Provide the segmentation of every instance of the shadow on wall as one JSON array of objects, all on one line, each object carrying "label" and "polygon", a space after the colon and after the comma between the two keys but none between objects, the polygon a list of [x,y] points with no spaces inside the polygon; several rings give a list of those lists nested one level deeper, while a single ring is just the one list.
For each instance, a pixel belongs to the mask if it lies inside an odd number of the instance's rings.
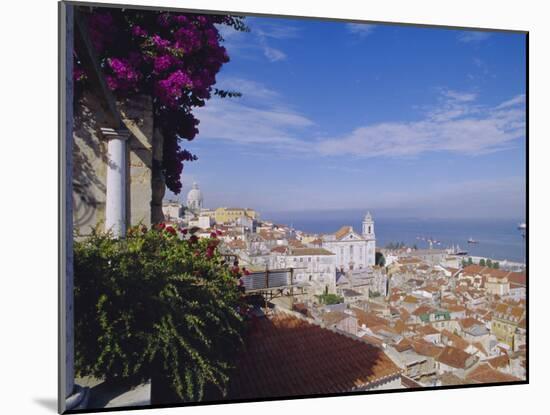
[{"label": "shadow on wall", "polygon": [[108,162],[105,145],[99,140],[99,126],[108,121],[102,117],[103,111],[98,103],[98,99],[91,94],[85,93],[76,103],[74,123],[73,168],[73,218],[75,230],[88,225],[95,225],[95,212],[104,204],[106,188],[105,183],[106,166]]}]

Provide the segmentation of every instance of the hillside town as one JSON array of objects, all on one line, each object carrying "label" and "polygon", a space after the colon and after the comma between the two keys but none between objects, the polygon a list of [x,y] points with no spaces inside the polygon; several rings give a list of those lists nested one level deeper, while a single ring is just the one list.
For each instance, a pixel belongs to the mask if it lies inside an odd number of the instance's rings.
[{"label": "hillside town", "polygon": [[[332,234],[311,234],[262,219],[254,209],[220,207],[213,209],[204,209],[202,193],[196,182],[188,195],[186,204],[172,201],[162,204],[166,222],[179,227],[196,227],[198,236],[207,237],[216,230],[221,241],[220,249],[247,272],[240,282],[251,301],[256,299],[255,326],[246,355],[239,364],[246,376],[233,382],[232,397],[279,396],[364,390],[414,388],[487,383],[518,382],[526,379],[526,270],[473,262],[454,249],[418,249],[404,246],[376,248],[375,220],[369,212],[364,215],[360,232],[345,224]],[[314,390],[304,386],[313,382],[298,382],[300,377],[318,376]],[[291,353],[297,367],[291,372],[283,369]],[[325,368],[324,381],[318,367]],[[371,365],[367,377],[364,364]]]}]

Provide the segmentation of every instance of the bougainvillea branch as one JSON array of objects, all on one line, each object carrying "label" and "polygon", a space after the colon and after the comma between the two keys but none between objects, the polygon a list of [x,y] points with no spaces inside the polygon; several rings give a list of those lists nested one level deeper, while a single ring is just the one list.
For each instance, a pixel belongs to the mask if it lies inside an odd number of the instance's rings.
[{"label": "bougainvillea branch", "polygon": [[[241,96],[238,92],[213,89],[219,69],[230,60],[226,50],[222,45],[223,39],[218,29],[219,25],[227,25],[238,31],[248,31],[242,17],[119,9],[92,8],[86,19],[91,40],[100,62],[108,87],[120,97],[140,93],[149,94],[153,97],[155,124],[159,126],[164,138],[163,161],[162,168],[168,188],[176,194],[181,191],[181,174],[184,162],[196,160],[196,156],[179,147],[183,140],[193,140],[197,134],[199,122],[192,113],[193,108],[202,107],[213,94],[223,98]],[[78,85],[86,86],[88,68],[84,67],[78,58],[79,52],[76,46],[75,55],[74,78]]]}]

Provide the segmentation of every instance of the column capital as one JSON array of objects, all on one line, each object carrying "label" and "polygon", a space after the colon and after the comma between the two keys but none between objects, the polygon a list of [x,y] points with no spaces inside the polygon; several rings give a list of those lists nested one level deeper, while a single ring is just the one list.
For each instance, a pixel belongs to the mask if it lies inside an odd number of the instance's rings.
[{"label": "column capital", "polygon": [[108,127],[101,127],[100,130],[103,138],[107,140],[116,139],[126,140],[128,139],[130,135],[130,131],[126,129],[116,129]]}]

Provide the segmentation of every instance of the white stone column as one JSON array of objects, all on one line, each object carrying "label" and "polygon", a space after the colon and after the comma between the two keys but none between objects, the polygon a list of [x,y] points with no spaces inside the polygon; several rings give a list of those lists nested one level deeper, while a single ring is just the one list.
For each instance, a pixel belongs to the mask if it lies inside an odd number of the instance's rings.
[{"label": "white stone column", "polygon": [[130,134],[128,130],[123,129],[101,128],[102,135],[108,141],[107,162],[106,195],[105,224],[105,229],[112,232],[115,237],[124,237],[126,233],[126,155],[127,151],[126,144],[128,138]]}]

